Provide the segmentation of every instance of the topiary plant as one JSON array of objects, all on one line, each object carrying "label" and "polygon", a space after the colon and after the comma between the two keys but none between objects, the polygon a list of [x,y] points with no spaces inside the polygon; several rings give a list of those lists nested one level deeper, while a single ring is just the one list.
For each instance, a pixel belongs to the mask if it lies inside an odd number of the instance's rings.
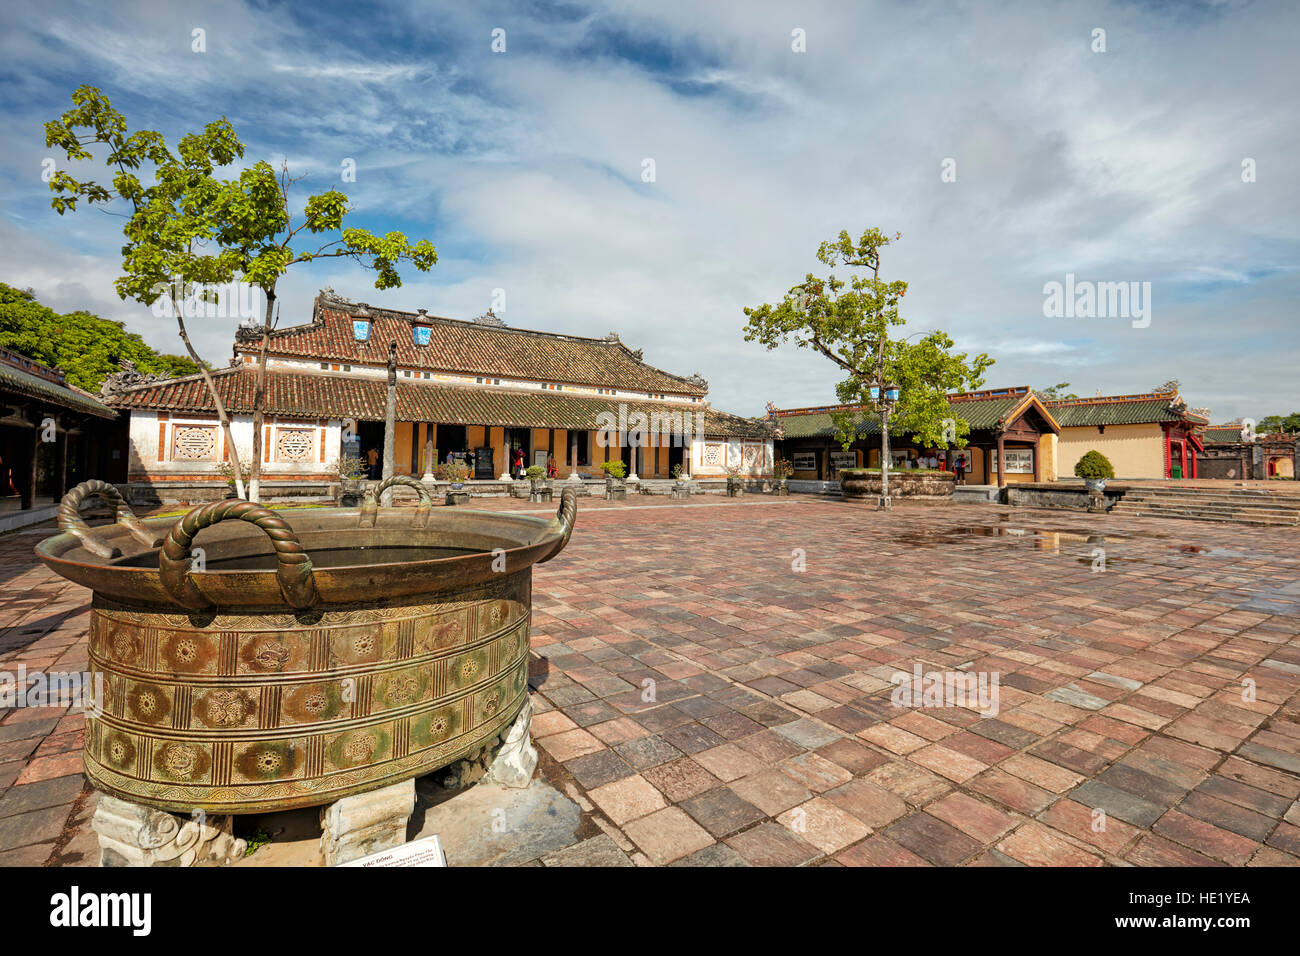
[{"label": "topiary plant", "polygon": [[531,465],[525,471],[526,477],[531,480],[538,480],[543,478],[545,474],[545,470],[542,466],[536,465]]},{"label": "topiary plant", "polygon": [[608,477],[616,479],[621,479],[625,477],[627,473],[626,468],[626,463],[621,460],[604,462],[601,467]]},{"label": "topiary plant", "polygon": [[1074,476],[1086,479],[1111,479],[1115,477],[1113,467],[1109,460],[1101,452],[1094,450],[1090,450],[1077,461],[1074,467]]}]

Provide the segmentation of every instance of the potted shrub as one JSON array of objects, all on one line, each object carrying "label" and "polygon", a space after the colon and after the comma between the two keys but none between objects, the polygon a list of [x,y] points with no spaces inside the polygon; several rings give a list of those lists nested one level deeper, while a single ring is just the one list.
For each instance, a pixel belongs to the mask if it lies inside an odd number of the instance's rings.
[{"label": "potted shrub", "polygon": [[526,467],[525,476],[530,482],[530,501],[537,502],[550,500],[551,494],[549,485],[545,479],[545,467],[537,465]]},{"label": "potted shrub", "polygon": [[745,489],[745,480],[742,476],[742,470],[740,466],[726,466],[727,481],[726,483],[727,495],[731,497],[739,497],[744,495]]},{"label": "potted shrub", "polygon": [[[235,470],[232,464],[228,461],[222,461],[218,467],[219,473],[226,482],[229,488],[231,494],[237,494],[237,490],[235,478]],[[251,474],[251,465],[247,463],[241,463],[240,472],[244,483],[244,487],[247,487]]]},{"label": "potted shrub", "polygon": [[1084,479],[1085,486],[1090,493],[1098,494],[1104,491],[1106,480],[1114,477],[1113,466],[1103,454],[1095,450],[1090,450],[1077,461],[1074,467],[1074,475]]},{"label": "potted shrub", "polygon": [[678,499],[689,498],[691,494],[690,481],[690,476],[685,471],[683,465],[679,463],[673,466],[672,473],[676,480],[674,488],[670,492],[671,496]]},{"label": "potted shrub", "polygon": [[788,479],[793,475],[793,466],[791,461],[784,459],[778,459],[774,464],[774,475],[777,480],[776,494],[780,496],[788,496],[789,492],[788,483]]},{"label": "potted shrub", "polygon": [[621,460],[616,460],[603,463],[600,468],[606,473],[606,498],[610,500],[624,500],[626,496],[626,487],[623,480],[627,473],[625,463]]},{"label": "potted shrub", "polygon": [[450,480],[452,489],[461,490],[464,486],[464,482],[469,478],[469,467],[462,461],[456,460],[445,466],[447,470],[447,480]]}]

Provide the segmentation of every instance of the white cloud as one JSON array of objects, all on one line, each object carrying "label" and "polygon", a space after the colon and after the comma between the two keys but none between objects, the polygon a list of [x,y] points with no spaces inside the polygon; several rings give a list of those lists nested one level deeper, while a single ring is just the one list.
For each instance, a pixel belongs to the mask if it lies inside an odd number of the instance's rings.
[{"label": "white cloud", "polygon": [[[495,287],[508,289],[508,323],[596,335],[614,329],[658,366],[709,377],[715,404],[742,413],[831,401],[836,371],[815,354],[744,343],[742,307],[774,299],[812,268],[819,240],[872,225],[905,235],[886,255],[886,274],[911,282],[905,313],[915,328],[942,327],[966,347],[996,355],[988,384],[1050,384],[1070,377],[1077,391],[1133,391],[1179,377],[1189,400],[1229,417],[1299,404],[1294,313],[1300,183],[1289,171],[1300,148],[1291,45],[1300,13],[1283,5],[1176,12],[1111,3],[1085,9],[1029,6],[707,4],[665,1],[649,7],[599,3],[540,15],[506,4],[389,7],[322,14],[228,2],[197,13],[168,5],[136,4],[100,18],[86,6],[26,5],[0,46],[31,95],[0,115],[7,143],[9,280],[71,301],[78,282],[91,301],[127,313],[111,294],[117,248],[111,223],[53,217],[39,183],[40,121],[60,113],[75,82],[98,82],[131,117],[175,135],[227,112],[257,158],[287,155],[312,190],[335,184],[341,158],[357,159],[357,182],[346,187],[367,223],[433,238],[442,258],[433,273],[381,294],[358,269],[322,262],[291,275],[281,293],[286,312],[305,318],[315,289],[328,283],[349,297],[448,314],[480,314]],[[1114,322],[1068,325],[1042,318],[1042,284],[1071,271],[1083,279],[1152,281],[1155,306],[1149,330]],[[210,32],[207,59],[182,56],[200,20]],[[229,329],[202,332],[208,353],[228,354]],[[489,30],[507,28],[509,53],[490,53]],[[1107,28],[1108,53],[1090,53],[1090,32]],[[807,30],[808,53],[790,51],[792,28]],[[1241,158],[1257,160],[1258,182],[1241,182]],[[957,160],[957,182],[940,182],[940,161]],[[655,159],[657,182],[640,181],[645,157]]]}]

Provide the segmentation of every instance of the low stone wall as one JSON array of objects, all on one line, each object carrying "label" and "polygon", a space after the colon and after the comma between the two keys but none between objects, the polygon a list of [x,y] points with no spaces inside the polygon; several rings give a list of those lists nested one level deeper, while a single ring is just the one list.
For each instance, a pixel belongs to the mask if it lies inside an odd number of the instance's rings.
[{"label": "low stone wall", "polygon": [[[891,470],[889,474],[889,497],[952,498],[955,486],[955,478],[952,473],[940,472],[915,472]],[[882,475],[878,472],[847,470],[841,472],[841,485],[844,496],[851,499],[879,497],[882,492]]]},{"label": "low stone wall", "polygon": [[[1075,484],[1043,483],[1044,482],[1009,484],[1005,490],[1007,504],[1014,506],[1079,510],[1088,510],[1089,496],[1082,482]],[[1125,484],[1108,483],[1104,492],[1105,507],[1108,512],[1132,486]]]}]

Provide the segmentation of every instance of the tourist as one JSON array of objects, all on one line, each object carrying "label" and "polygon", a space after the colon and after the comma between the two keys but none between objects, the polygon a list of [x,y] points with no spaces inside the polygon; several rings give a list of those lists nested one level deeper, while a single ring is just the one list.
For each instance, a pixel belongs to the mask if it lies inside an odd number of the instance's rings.
[{"label": "tourist", "polygon": [[514,471],[516,479],[523,479],[525,475],[525,456],[522,447],[516,447],[514,457]]},{"label": "tourist", "polygon": [[955,482],[958,484],[964,484],[964,480],[966,465],[964,456],[958,455],[954,463],[954,468]]},{"label": "tourist", "polygon": [[367,477],[371,480],[376,480],[381,477],[380,458],[380,452],[376,447],[372,446],[366,453],[367,467]]},{"label": "tourist", "polygon": [[553,456],[554,455],[548,455],[546,466],[546,477],[549,479],[553,479],[558,477],[558,467]]}]

